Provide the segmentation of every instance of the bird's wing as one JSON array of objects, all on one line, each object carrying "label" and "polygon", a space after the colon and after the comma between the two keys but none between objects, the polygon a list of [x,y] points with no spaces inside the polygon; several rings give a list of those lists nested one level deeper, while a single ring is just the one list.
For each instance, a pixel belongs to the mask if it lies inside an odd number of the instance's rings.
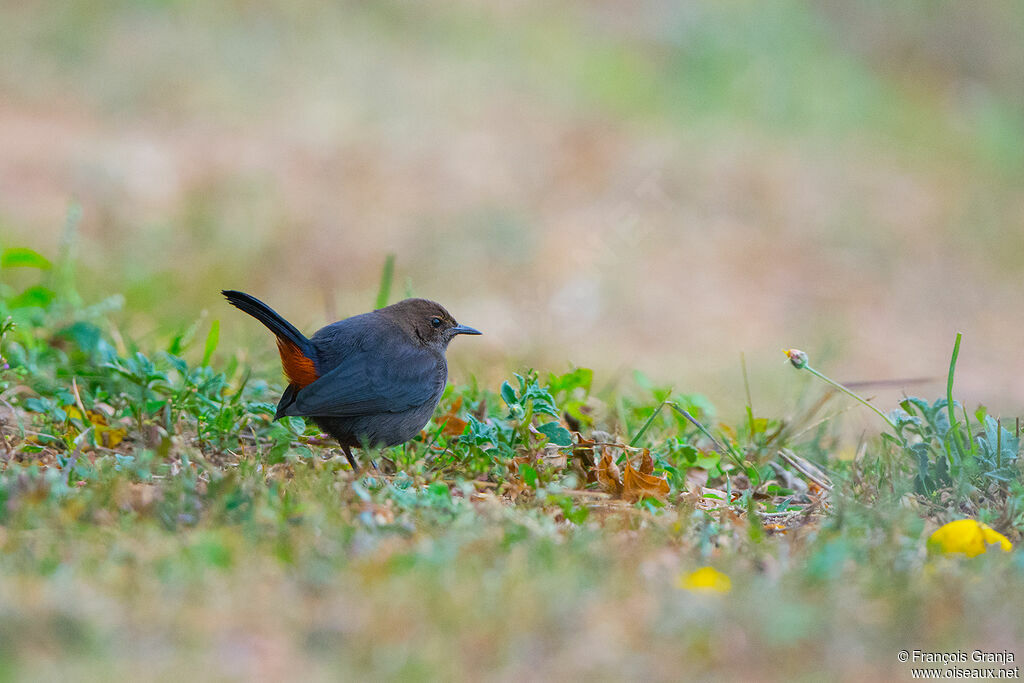
[{"label": "bird's wing", "polygon": [[401,412],[424,403],[443,389],[447,374],[444,358],[422,347],[389,345],[380,343],[372,336],[351,350],[336,366],[312,383],[297,392],[293,403],[285,408],[284,414],[292,416],[324,416],[345,417],[390,412]]}]

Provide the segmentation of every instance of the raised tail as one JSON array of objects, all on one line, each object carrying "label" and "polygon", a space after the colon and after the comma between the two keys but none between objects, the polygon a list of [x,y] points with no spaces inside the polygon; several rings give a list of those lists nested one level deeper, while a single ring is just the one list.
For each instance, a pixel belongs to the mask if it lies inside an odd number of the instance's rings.
[{"label": "raised tail", "polygon": [[289,382],[301,388],[315,381],[319,375],[316,367],[315,350],[309,340],[296,328],[262,301],[248,294],[233,290],[223,290],[222,293],[229,303],[257,319],[275,334],[284,370]]}]

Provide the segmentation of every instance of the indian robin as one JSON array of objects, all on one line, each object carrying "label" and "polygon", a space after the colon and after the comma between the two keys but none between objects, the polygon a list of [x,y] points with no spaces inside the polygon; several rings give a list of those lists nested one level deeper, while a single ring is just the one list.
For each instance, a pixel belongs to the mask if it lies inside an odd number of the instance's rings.
[{"label": "indian robin", "polygon": [[284,372],[289,383],[278,404],[275,419],[285,416],[307,416],[338,441],[354,470],[358,469],[350,447],[387,447],[403,443],[419,433],[436,409],[447,380],[446,348],[452,339],[459,334],[480,335],[479,330],[457,323],[444,307],[433,301],[415,298],[407,299],[381,309],[348,318],[323,327],[308,338],[265,303],[246,293],[225,289],[222,293],[233,306],[256,318],[275,334]]}]

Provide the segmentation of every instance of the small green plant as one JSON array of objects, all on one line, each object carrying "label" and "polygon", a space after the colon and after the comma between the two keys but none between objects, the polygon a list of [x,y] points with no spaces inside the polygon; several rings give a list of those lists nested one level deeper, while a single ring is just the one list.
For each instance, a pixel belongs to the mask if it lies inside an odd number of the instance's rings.
[{"label": "small green plant", "polygon": [[962,338],[958,332],[955,340],[947,381],[947,396],[931,402],[915,397],[909,397],[900,402],[900,408],[886,415],[868,401],[810,366],[807,354],[792,348],[786,353],[794,367],[807,371],[869,408],[884,419],[891,430],[880,434],[882,439],[891,443],[910,465],[914,473],[914,489],[921,494],[934,495],[941,491],[955,493],[959,500],[966,500],[979,492],[988,490],[993,483],[1004,488],[1021,477],[1019,454],[1020,446],[1019,433],[1010,431],[982,408],[975,413],[979,431],[977,436],[972,436],[970,419],[962,405],[953,399],[954,376]]}]

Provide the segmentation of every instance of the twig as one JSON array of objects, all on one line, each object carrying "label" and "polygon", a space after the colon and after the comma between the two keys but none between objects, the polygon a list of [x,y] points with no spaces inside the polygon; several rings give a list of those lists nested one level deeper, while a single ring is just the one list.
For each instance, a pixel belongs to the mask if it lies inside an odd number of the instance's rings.
[{"label": "twig", "polygon": [[756,515],[763,519],[772,519],[792,517],[804,514],[806,508],[802,508],[798,510],[791,510],[776,512],[757,512]]},{"label": "twig", "polygon": [[88,422],[88,418],[86,414],[86,410],[82,401],[77,384],[76,378],[72,377],[72,392],[75,398],[76,405],[81,412],[82,420]]},{"label": "twig", "polygon": [[813,472],[805,465],[799,461],[797,456],[787,449],[783,448],[778,451],[779,455],[788,463],[813,482],[824,489],[831,491],[833,487],[831,484],[824,480],[817,474]]},{"label": "twig", "polygon": [[589,448],[593,446],[597,446],[619,448],[624,450],[641,451],[645,450],[644,448],[632,446],[624,444],[612,442],[588,442],[572,444],[568,446],[558,446],[559,449],[566,448]]}]

